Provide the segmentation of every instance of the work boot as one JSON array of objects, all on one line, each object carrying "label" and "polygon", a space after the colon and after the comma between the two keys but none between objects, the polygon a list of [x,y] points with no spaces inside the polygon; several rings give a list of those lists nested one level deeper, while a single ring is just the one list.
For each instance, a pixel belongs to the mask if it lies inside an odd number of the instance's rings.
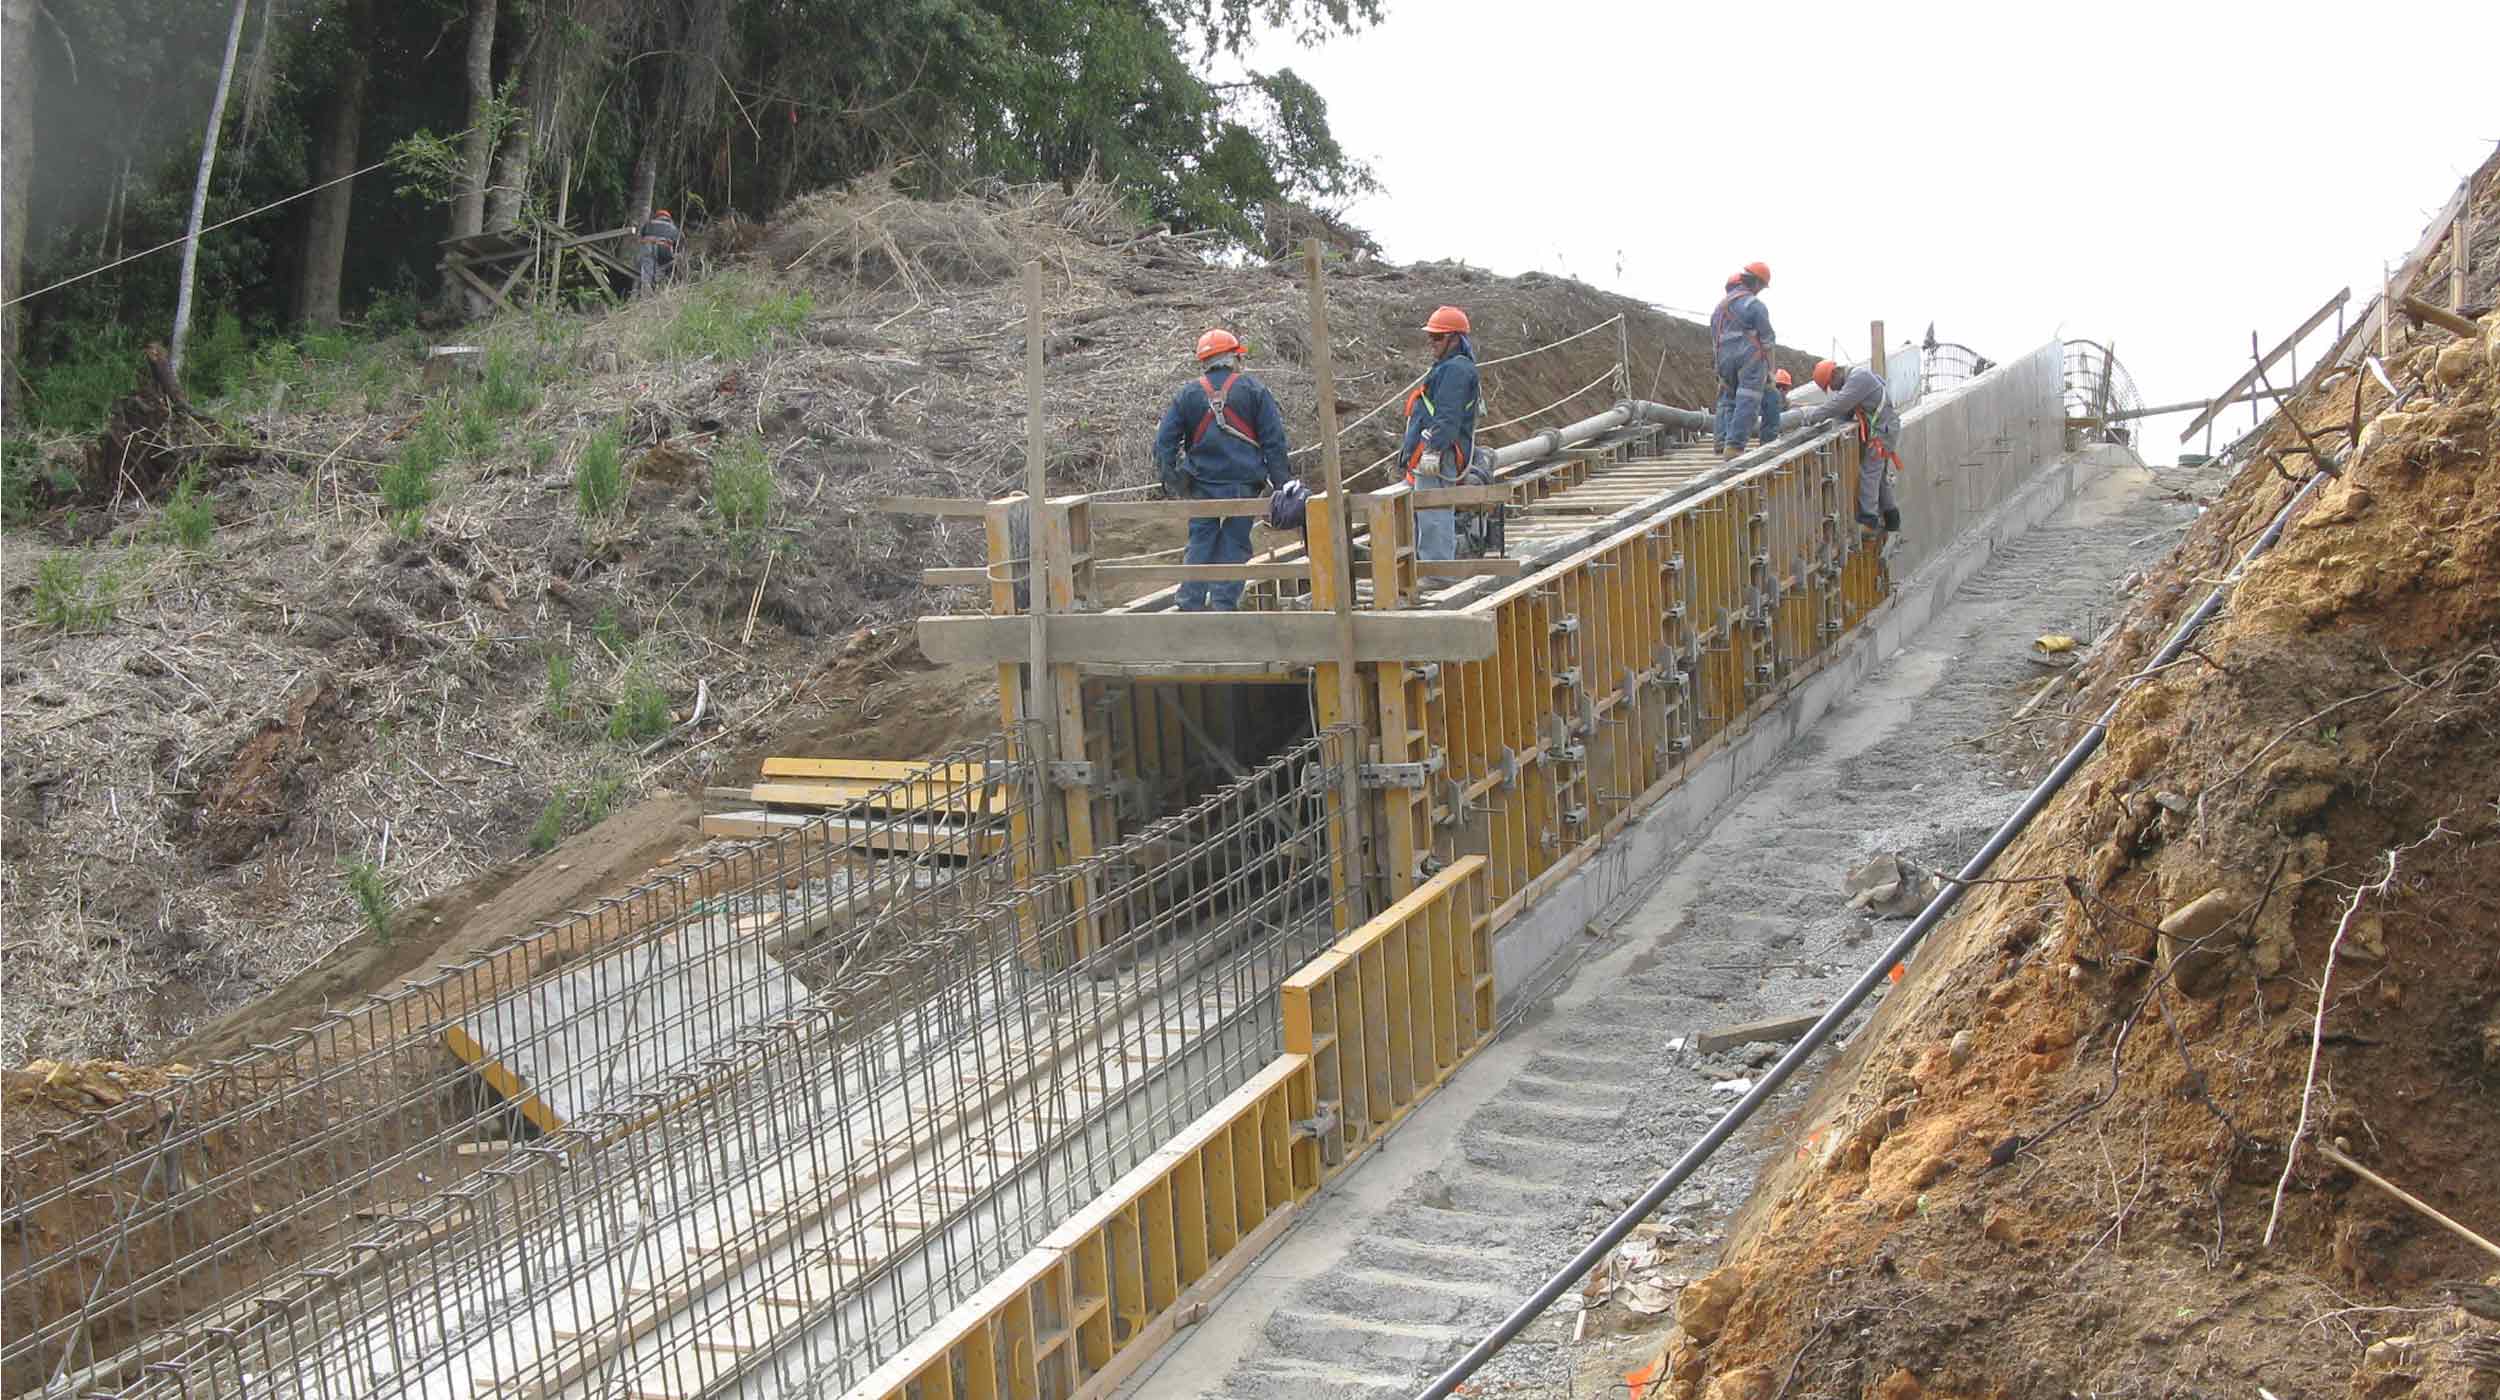
[{"label": "work boot", "polygon": [[1732,459],[1740,455],[1743,449],[1739,445],[1729,444],[1721,444],[1718,455],[1723,460]]},{"label": "work boot", "polygon": [[1886,508],[1882,514],[1882,526],[1889,533],[1898,533],[1901,529],[1901,514],[1898,508]]},{"label": "work boot", "polygon": [[1868,513],[1861,512],[1855,515],[1855,521],[1860,527],[1859,543],[1861,547],[1871,547],[1879,544],[1884,539],[1882,517]]}]

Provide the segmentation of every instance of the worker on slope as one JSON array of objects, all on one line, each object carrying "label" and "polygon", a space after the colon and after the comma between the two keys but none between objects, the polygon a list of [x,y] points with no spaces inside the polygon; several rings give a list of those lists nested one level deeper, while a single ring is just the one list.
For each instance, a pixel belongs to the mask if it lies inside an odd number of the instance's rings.
[{"label": "worker on slope", "polygon": [[639,254],[637,268],[637,294],[648,293],[673,274],[673,267],[683,242],[682,234],[668,209],[660,208],[639,228]]},{"label": "worker on slope", "polygon": [[1885,380],[1865,366],[1843,368],[1830,359],[1816,365],[1812,377],[1816,385],[1826,391],[1828,398],[1801,411],[1791,427],[1805,428],[1831,422],[1853,421],[1862,447],[1855,518],[1871,538],[1879,532],[1899,532],[1901,521],[1892,478],[1900,464],[1894,448],[1901,422],[1889,398]]},{"label": "worker on slope", "polygon": [[1762,397],[1770,375],[1774,333],[1766,308],[1758,298],[1771,279],[1767,263],[1751,262],[1728,279],[1724,295],[1711,317],[1715,365],[1720,381],[1715,427],[1720,456],[1732,457],[1740,453],[1759,422]]},{"label": "worker on slope", "polygon": [[[1461,308],[1444,305],[1432,312],[1423,328],[1435,361],[1408,397],[1403,449],[1406,482],[1413,489],[1436,489],[1488,478],[1476,468],[1474,435],[1481,404],[1479,373],[1475,362],[1469,318]],[[1446,508],[1416,511],[1416,557],[1420,560],[1445,560],[1457,558],[1455,510]]]},{"label": "worker on slope", "polygon": [[[1252,499],[1293,480],[1282,413],[1271,392],[1239,368],[1246,349],[1229,330],[1210,329],[1196,343],[1201,375],[1181,388],[1164,415],[1153,446],[1153,455],[1166,493],[1177,499]],[[1194,565],[1243,563],[1249,559],[1253,516],[1192,517],[1183,562]],[[1236,610],[1245,585],[1241,580],[1188,580],[1178,587],[1178,607],[1183,611]]]},{"label": "worker on slope", "polygon": [[1787,409],[1787,396],[1794,383],[1789,370],[1781,369],[1774,373],[1762,401],[1758,440],[1766,443],[1778,437]]}]

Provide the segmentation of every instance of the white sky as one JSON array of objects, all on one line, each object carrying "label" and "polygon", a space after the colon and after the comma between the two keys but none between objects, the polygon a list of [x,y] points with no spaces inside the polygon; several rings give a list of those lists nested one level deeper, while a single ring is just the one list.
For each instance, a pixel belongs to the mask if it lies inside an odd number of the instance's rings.
[{"label": "white sky", "polygon": [[[1759,257],[1774,268],[1768,302],[1782,343],[1862,359],[1872,318],[1898,343],[1926,328],[2001,359],[2060,335],[2112,341],[2151,403],[2214,395],[2246,367],[2252,328],[2270,348],[2340,286],[2355,287],[2352,315],[2500,134],[2500,4],[2487,0],[2391,0],[2383,5],[2011,2],[1736,5],[1390,0],[1380,27],[1308,52],[1277,39],[1252,56],[1259,68],[1290,66],[1319,88],[1341,141],[1372,166],[1387,190],[1348,211],[1396,261],[1455,258],[1502,273],[1560,272],[1670,308],[1707,309],[1732,268]],[[2149,423],[2146,457],[2168,461],[2187,414]],[[2349,96],[2355,74],[2384,82],[2367,105]],[[2332,321],[2301,350],[2304,368],[2334,332]],[[2444,71],[2394,72],[2398,51]]]}]

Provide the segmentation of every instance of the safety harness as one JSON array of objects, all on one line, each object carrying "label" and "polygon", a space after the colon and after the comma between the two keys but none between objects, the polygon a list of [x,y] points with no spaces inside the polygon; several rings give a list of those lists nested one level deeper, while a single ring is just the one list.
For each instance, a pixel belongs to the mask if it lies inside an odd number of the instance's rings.
[{"label": "safety harness", "polygon": [[[1712,314],[1711,327],[1715,344],[1724,334],[1723,327],[1733,321],[1732,304],[1740,296],[1751,297],[1752,293],[1741,289],[1727,293]],[[1758,357],[1768,363],[1771,353],[1770,348],[1763,340],[1760,335],[1749,327],[1743,327],[1743,333],[1753,346]]]},{"label": "safety harness", "polygon": [[[1420,404],[1427,417],[1437,415],[1437,410],[1427,392],[1425,384],[1419,383],[1408,394],[1405,410],[1408,421],[1413,421],[1416,407]],[[1421,438],[1409,454],[1405,469],[1405,481],[1411,487],[1416,486],[1416,471],[1426,447]],[[1448,449],[1454,460],[1454,465],[1463,472],[1467,464],[1469,454],[1468,444],[1453,442]],[[1482,401],[1480,396],[1466,408],[1469,414],[1481,417]]]},{"label": "safety harness", "polygon": [[1209,433],[1219,427],[1228,434],[1257,448],[1260,444],[1254,425],[1228,403],[1229,390],[1240,381],[1241,375],[1236,370],[1220,388],[1211,382],[1211,375],[1202,375],[1197,382],[1208,399],[1208,410],[1193,432],[1189,445],[1193,450],[1203,442]]},{"label": "safety harness", "polygon": [[1870,450],[1890,469],[1898,470],[1901,466],[1900,460],[1890,445],[1875,429],[1874,424],[1882,415],[1888,403],[1888,387],[1879,390],[1878,396],[1872,402],[1853,411],[1858,434],[1865,450]]}]

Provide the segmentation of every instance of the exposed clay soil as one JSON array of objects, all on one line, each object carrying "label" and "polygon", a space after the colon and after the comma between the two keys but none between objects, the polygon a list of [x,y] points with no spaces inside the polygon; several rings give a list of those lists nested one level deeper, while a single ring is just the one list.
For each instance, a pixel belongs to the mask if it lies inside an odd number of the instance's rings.
[{"label": "exposed clay soil", "polygon": [[[2475,1288],[2496,1262],[2321,1155],[2341,1150],[2487,1235],[2500,1234],[2500,465],[2500,315],[2476,343],[2418,331],[2388,368],[2399,387],[2423,386],[2400,413],[2369,376],[2345,377],[2291,406],[2330,453],[2347,444],[2358,386],[2362,439],[2342,477],[2323,486],[2180,662],[2124,688],[2284,503],[2311,460],[2280,422],[2084,670],[2068,733],[2026,742],[2034,771],[2122,693],[2107,743],[1942,930],[1794,1127],[1795,1150],[1775,1158],[1715,1273],[1688,1288],[1640,1391],[1685,1400],[1781,1400],[1797,1396],[2321,1395],[2459,1397],[2500,1394],[2500,1309]],[[2211,892],[2226,919],[2165,949],[2155,927]],[[2307,1123],[2286,1181],[2326,984]],[[2488,167],[2479,203],[2500,205]]]},{"label": "exposed clay soil", "polygon": [[[805,201],[715,258],[716,278],[617,311],[490,324],[463,338],[507,349],[547,380],[540,402],[448,467],[417,538],[395,535],[380,512],[379,473],[400,454],[423,405],[412,371],[368,392],[213,405],[253,450],[181,446],[185,420],[142,391],[128,405],[196,459],[218,530],[204,555],[170,548],[159,502],[180,472],[169,457],[131,491],[92,492],[8,537],[4,581],[12,633],[0,694],[5,719],[0,1058],[198,1059],[276,1037],[309,1013],[481,948],[636,876],[696,840],[691,797],[704,786],[747,782],[765,755],[928,756],[996,728],[993,678],[929,665],[912,645],[909,618],[976,602],[918,584],[921,567],[978,561],[978,526],[865,512],[875,494],[997,495],[1022,476],[1022,312],[1015,271],[1030,256],[1048,266],[1050,472],[1059,490],[1147,482],[1146,443],[1198,330],[1222,322],[1247,338],[1300,443],[1314,436],[1305,290],[1292,266],[1207,267],[1189,244],[1137,229],[1093,186],[917,205],[872,182]],[[1525,350],[1626,314],[1634,394],[1696,404],[1712,392],[1703,329],[1570,281],[1356,259],[1330,274],[1341,413],[1349,421],[1397,394],[1420,363],[1415,325],[1439,301],[1469,305],[1487,359]],[[1489,435],[1498,442],[1605,407],[1623,344],[1612,327],[1486,374],[1489,416],[1548,415]],[[772,564],[733,547],[710,500],[715,459],[739,442],[760,442],[776,479]],[[721,312],[804,292],[813,309],[742,361],[687,349],[686,331]],[[616,521],[584,522],[571,474],[593,429],[626,424],[630,505]],[[38,570],[67,557],[118,598],[114,616],[56,632],[32,622]],[[679,731],[654,746],[606,737],[608,712],[639,681],[657,686]],[[350,860],[376,864],[393,880],[393,938],[376,944],[340,874]],[[1350,429],[1346,457],[1357,468],[1395,443],[1393,410]],[[569,839],[532,858],[525,841],[553,801]],[[1100,541],[1122,554],[1176,547],[1147,527]]]}]

